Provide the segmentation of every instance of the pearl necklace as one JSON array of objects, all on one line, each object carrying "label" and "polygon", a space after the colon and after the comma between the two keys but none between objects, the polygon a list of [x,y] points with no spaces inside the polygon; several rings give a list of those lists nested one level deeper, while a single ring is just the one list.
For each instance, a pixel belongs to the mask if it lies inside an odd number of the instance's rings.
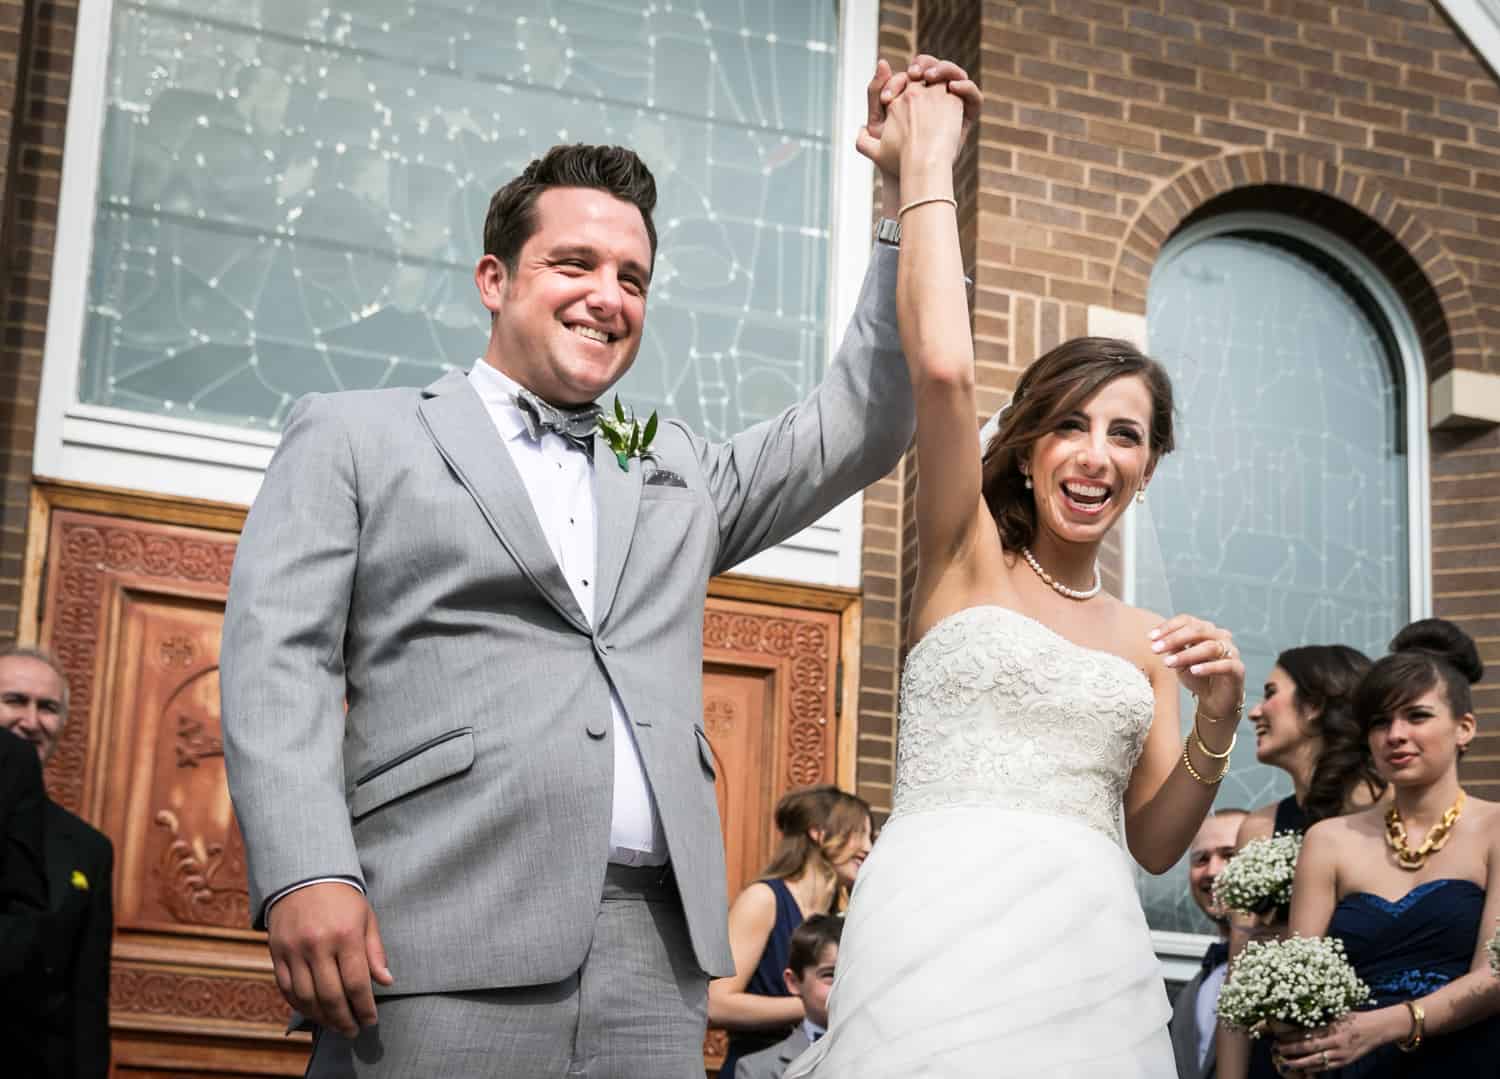
[{"label": "pearl necklace", "polygon": [[1073,589],[1061,583],[1044,570],[1028,547],[1022,547],[1023,557],[1035,573],[1056,592],[1067,598],[1079,601],[1085,601],[1099,594],[1102,588],[1102,580],[1097,563],[1094,567],[1094,582],[1091,588],[1084,590]]},{"label": "pearl necklace", "polygon": [[1407,833],[1399,811],[1393,803],[1385,814],[1388,845],[1395,855],[1397,863],[1402,869],[1413,872],[1422,868],[1431,854],[1442,850],[1452,829],[1460,817],[1466,801],[1465,791],[1460,790],[1455,802],[1433,827],[1417,850],[1413,851],[1408,845]]}]

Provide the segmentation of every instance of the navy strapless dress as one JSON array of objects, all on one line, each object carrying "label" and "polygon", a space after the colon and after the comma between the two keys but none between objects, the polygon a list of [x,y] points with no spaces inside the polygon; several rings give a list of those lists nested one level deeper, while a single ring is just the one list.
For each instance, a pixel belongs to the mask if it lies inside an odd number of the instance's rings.
[{"label": "navy strapless dress", "polygon": [[[1337,904],[1326,935],[1342,940],[1349,960],[1375,996],[1371,1007],[1383,1007],[1427,995],[1470,971],[1486,898],[1483,888],[1467,880],[1440,879],[1421,884],[1395,903],[1367,893],[1351,893]],[[1384,1046],[1348,1067],[1327,1073],[1343,1079],[1445,1079],[1452,1077],[1500,1077],[1500,1017],[1492,1017],[1455,1032],[1425,1038],[1417,1051],[1403,1054],[1395,1045]]]}]

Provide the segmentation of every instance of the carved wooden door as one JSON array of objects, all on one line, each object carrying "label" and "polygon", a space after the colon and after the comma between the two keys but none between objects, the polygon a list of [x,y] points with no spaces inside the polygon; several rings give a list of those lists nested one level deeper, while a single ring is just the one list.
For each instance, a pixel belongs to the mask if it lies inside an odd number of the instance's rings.
[{"label": "carved wooden door", "polygon": [[306,1038],[283,1036],[288,1011],[275,988],[262,935],[249,930],[243,843],[228,799],[219,726],[218,671],[220,630],[235,537],[225,533],[61,510],[51,514],[42,640],[58,656],[72,687],[71,715],[47,774],[50,795],[109,834],[115,848],[115,932],[110,992],[115,1075],[136,1077],[163,1074],[297,1075],[305,1066]]},{"label": "carved wooden door", "polygon": [[[778,797],[792,789],[835,779],[835,711],[840,621],[838,614],[710,597],[705,618],[704,725],[716,758],[719,808],[725,840],[730,900],[765,867],[776,840],[773,812]],[[706,1064],[712,1069],[723,1059],[724,1035],[712,1029],[705,1045]]]},{"label": "carved wooden door", "polygon": [[[46,774],[50,795],[109,834],[115,846],[115,932],[111,985],[114,1075],[135,1078],[195,1075],[300,1075],[305,1065],[307,1039],[283,1034],[288,1012],[273,983],[263,935],[249,930],[243,842],[232,814],[226,788],[218,708],[219,637],[235,538],[231,533],[56,508],[50,513],[41,642],[58,656],[71,686],[71,716]],[[779,795],[796,786],[831,781],[834,771],[836,674],[840,623],[838,614],[718,598],[710,600],[705,622],[704,725],[717,758],[719,801],[727,848],[730,896],[760,872],[773,846],[772,808]],[[716,1064],[722,1045],[711,1037],[706,1063]]]}]

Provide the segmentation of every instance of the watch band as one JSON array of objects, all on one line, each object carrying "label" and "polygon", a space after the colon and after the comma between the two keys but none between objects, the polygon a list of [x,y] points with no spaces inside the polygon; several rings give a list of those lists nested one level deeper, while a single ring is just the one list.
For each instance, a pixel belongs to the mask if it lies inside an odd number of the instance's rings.
[{"label": "watch band", "polygon": [[901,225],[898,219],[883,217],[878,221],[875,231],[875,241],[899,247],[901,233]]}]

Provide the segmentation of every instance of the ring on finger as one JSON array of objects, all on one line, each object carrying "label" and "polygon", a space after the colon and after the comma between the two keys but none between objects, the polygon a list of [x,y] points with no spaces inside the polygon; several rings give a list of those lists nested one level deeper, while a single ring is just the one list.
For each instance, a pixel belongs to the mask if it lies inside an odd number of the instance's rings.
[{"label": "ring on finger", "polygon": [[1326,1070],[1330,1067],[1328,1049],[1321,1050],[1320,1059],[1322,1068]]},{"label": "ring on finger", "polygon": [[1232,651],[1230,647],[1226,641],[1221,640],[1218,642],[1219,650],[1219,657],[1221,660],[1230,658]]}]

